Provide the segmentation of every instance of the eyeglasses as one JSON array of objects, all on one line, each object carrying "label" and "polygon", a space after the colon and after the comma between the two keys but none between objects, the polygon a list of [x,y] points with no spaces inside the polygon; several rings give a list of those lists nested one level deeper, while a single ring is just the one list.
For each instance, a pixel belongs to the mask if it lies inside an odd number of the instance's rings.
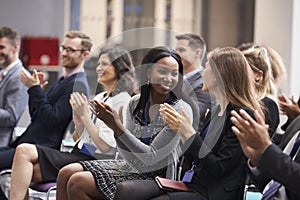
[{"label": "eyeglasses", "polygon": [[60,52],[63,52],[65,49],[67,53],[73,53],[77,51],[86,51],[83,49],[74,49],[70,47],[60,46],[59,49]]}]

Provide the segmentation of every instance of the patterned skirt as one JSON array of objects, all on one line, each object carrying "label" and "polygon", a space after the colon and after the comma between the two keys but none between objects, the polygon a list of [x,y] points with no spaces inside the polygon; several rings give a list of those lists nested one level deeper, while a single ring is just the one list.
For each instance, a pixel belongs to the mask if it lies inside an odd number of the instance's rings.
[{"label": "patterned skirt", "polygon": [[102,193],[110,200],[113,200],[115,196],[117,188],[117,184],[121,182],[132,180],[139,180],[152,179],[157,176],[165,177],[166,173],[166,168],[152,172],[142,173],[138,172],[133,168],[124,160],[91,160],[89,161],[80,161],[79,163],[83,166],[84,170],[89,171],[93,174],[97,188]]}]

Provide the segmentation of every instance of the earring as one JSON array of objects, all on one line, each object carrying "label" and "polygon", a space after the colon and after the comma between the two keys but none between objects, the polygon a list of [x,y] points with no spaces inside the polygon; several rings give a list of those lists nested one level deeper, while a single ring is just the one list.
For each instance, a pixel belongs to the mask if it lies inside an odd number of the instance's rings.
[{"label": "earring", "polygon": [[148,79],[147,83],[148,87],[150,85],[150,81]]}]

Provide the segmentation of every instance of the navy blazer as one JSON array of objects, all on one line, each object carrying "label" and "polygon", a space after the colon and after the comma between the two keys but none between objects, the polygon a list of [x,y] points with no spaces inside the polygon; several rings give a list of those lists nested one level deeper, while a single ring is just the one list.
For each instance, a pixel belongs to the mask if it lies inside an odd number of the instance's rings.
[{"label": "navy blazer", "polygon": [[75,74],[74,74],[69,77],[62,80],[57,80],[46,95],[44,93],[40,86],[35,86],[31,87],[28,91],[29,97],[29,109],[31,116],[31,122],[24,133],[12,144],[12,147],[16,147],[18,145],[22,143],[26,143],[37,144],[45,146],[52,148],[59,149],[66,129],[72,118],[72,109],[70,103],[69,105],[70,94],[75,91],[89,95],[89,88],[85,72],[80,72]]},{"label": "navy blazer", "polygon": [[276,145],[272,144],[265,151],[262,155],[259,163],[258,168],[261,174],[263,174],[265,178],[263,182],[265,186],[265,184],[272,179],[279,182],[284,185],[286,190],[287,194],[289,200],[300,200],[300,192],[299,188],[300,180],[300,153],[297,154],[295,161],[292,161],[289,155],[284,154],[281,149],[279,149]]},{"label": "navy blazer", "polygon": [[24,111],[28,101],[27,87],[21,82],[20,78],[20,74],[21,70],[25,70],[20,60],[6,75],[0,82],[0,147],[8,146],[12,136],[13,130],[18,120]]},{"label": "navy blazer", "polygon": [[[238,111],[240,107],[235,107],[230,104],[227,107],[223,117],[218,117],[218,109],[214,110],[207,118],[203,127],[203,131],[199,134],[195,135],[191,144],[185,153],[185,157],[189,162],[193,162],[196,159],[199,164],[195,169],[195,173],[193,177],[192,182],[187,184],[192,191],[200,193],[208,199],[213,200],[223,200],[242,199],[247,170],[246,169],[246,158],[239,143],[238,139],[231,129],[232,125],[233,125],[230,119],[231,115],[229,111],[234,110]],[[253,112],[246,108],[242,108],[247,112],[253,117]],[[204,140],[201,138],[206,131],[206,127],[208,131]]]}]

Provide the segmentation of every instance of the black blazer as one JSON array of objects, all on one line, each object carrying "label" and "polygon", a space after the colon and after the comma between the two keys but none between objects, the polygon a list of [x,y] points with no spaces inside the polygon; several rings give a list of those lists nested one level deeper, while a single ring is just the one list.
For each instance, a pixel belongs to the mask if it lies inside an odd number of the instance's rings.
[{"label": "black blazer", "polygon": [[284,149],[290,140],[299,129],[300,131],[300,115],[297,117],[292,121],[291,122],[288,127],[287,127],[285,132],[282,137],[280,143],[278,145],[282,150]]},{"label": "black blazer", "polygon": [[267,183],[272,179],[279,182],[284,185],[288,196],[289,200],[300,200],[300,192],[299,188],[300,180],[300,154],[299,151],[294,161],[291,160],[290,156],[283,153],[281,149],[279,149],[276,145],[272,144],[265,151],[261,157],[258,167],[260,174],[265,175],[263,180],[261,176],[259,181],[256,178],[256,183],[262,183],[260,189],[263,189],[266,183]]},{"label": "black blazer", "polygon": [[28,91],[29,97],[29,108],[31,116],[31,122],[27,128],[27,130],[10,146],[15,147],[19,144],[24,143],[38,144],[52,148],[59,149],[66,129],[72,118],[72,109],[69,103],[70,94],[75,91],[89,95],[89,88],[85,72],[79,72],[65,79],[56,81],[47,94],[45,95],[43,91],[40,86],[35,86],[31,87]]},{"label": "black blazer", "polygon": [[[246,158],[243,153],[242,149],[236,136],[231,130],[232,124],[230,120],[231,115],[229,111],[234,110],[238,111],[240,109],[229,104],[223,116],[218,118],[218,109],[212,111],[211,115],[211,119],[207,119],[204,124],[203,131],[191,139],[191,144],[185,154],[186,159],[190,162],[197,159],[199,163],[195,169],[195,173],[191,183],[186,184],[195,192],[198,192],[205,196],[210,200],[225,200],[242,199],[246,173]],[[208,131],[203,142],[202,137],[206,128],[209,126]],[[243,108],[252,116],[253,116],[253,112],[246,108]],[[189,140],[185,143],[188,144]]]}]

